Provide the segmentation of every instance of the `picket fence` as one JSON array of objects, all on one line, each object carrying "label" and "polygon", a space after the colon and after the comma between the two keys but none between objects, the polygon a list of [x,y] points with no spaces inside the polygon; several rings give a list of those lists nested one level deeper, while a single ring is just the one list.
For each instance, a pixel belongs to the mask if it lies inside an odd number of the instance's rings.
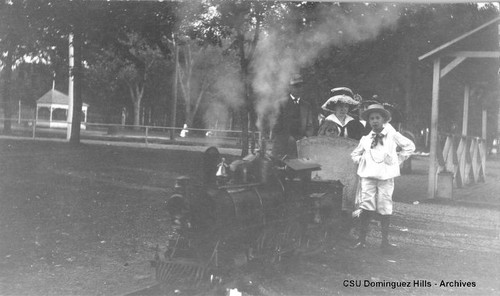
[{"label": "picket fence", "polygon": [[485,182],[487,149],[486,140],[478,137],[474,137],[451,134],[440,134],[438,144],[440,153],[437,153],[439,168],[438,172],[451,172],[453,175],[453,183],[458,188],[468,185],[480,182]]}]

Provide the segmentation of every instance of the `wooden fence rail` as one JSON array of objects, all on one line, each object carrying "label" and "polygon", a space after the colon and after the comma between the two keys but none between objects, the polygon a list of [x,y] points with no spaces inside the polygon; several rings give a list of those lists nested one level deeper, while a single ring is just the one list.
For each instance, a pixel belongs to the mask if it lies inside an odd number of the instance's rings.
[{"label": "wooden fence rail", "polygon": [[486,140],[478,137],[473,137],[450,134],[440,134],[439,136],[437,157],[439,166],[438,173],[444,171],[452,172],[454,179],[454,185],[459,188],[471,184],[481,182],[485,182],[486,166]]}]

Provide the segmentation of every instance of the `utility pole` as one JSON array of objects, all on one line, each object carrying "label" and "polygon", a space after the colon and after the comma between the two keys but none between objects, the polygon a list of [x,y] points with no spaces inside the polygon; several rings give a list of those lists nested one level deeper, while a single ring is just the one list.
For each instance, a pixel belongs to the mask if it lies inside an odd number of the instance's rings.
[{"label": "utility pole", "polygon": [[69,141],[71,139],[71,135],[73,115],[74,93],[74,47],[73,40],[74,42],[74,37],[73,33],[69,33],[69,77],[68,92],[68,96],[69,100],[68,101],[67,124],[67,135],[66,139]]},{"label": "utility pole", "polygon": [[172,129],[170,129],[170,138],[171,140],[175,140],[175,134],[176,118],[177,100],[178,78],[178,66],[179,50],[177,44],[176,45],[175,35],[172,35],[173,45],[174,45],[175,59],[175,72],[174,76],[173,97],[174,95],[171,114],[171,125]]}]

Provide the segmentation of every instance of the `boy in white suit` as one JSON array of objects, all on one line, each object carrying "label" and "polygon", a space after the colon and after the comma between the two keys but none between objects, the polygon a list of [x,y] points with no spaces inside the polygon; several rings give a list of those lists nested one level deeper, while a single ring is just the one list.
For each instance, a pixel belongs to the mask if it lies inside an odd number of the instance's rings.
[{"label": "boy in white suit", "polygon": [[[389,243],[388,236],[390,220],[393,210],[393,205],[392,196],[394,188],[394,178],[400,175],[400,164],[414,152],[415,148],[414,143],[410,140],[402,135],[388,124],[391,118],[391,114],[381,104],[372,104],[361,115],[362,119],[366,120],[373,130],[367,135],[362,137],[358,146],[351,154],[352,159],[358,166],[357,173],[361,179],[361,197],[359,203],[361,228],[358,242],[354,248],[364,248],[366,243],[366,237],[370,220],[377,213],[381,221],[382,235],[382,241],[381,248],[384,253],[391,252],[394,246]],[[396,148],[401,147],[401,151],[398,154]]]}]

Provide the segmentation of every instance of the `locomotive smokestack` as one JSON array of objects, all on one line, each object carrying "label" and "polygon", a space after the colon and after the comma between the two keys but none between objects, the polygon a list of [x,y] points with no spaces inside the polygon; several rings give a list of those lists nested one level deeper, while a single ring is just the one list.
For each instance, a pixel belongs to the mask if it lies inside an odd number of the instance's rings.
[{"label": "locomotive smokestack", "polygon": [[262,134],[262,130],[259,134],[259,138],[258,139],[260,148],[260,152],[262,156],[265,156],[267,151],[267,147],[266,142]]}]

